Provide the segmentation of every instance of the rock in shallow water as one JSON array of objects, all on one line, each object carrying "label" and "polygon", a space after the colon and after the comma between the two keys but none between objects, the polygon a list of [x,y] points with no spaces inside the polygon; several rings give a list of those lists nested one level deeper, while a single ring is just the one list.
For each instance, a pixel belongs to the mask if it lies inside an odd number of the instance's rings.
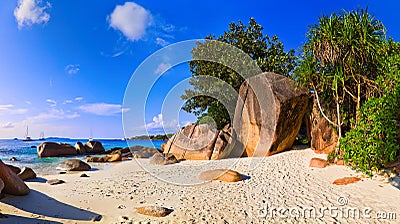
[{"label": "rock in shallow water", "polygon": [[239,173],[235,171],[228,169],[218,169],[214,170],[211,170],[203,172],[199,175],[199,179],[204,181],[219,180],[225,182],[235,182],[243,180],[243,176]]},{"label": "rock in shallow water", "polygon": [[170,214],[170,213],[174,210],[159,206],[144,206],[142,207],[137,207],[136,210],[137,213],[149,216],[160,217],[164,217]]},{"label": "rock in shallow water", "polygon": [[76,148],[69,144],[61,144],[53,142],[44,142],[38,146],[37,151],[39,157],[54,157],[66,155],[77,155],[77,153]]}]

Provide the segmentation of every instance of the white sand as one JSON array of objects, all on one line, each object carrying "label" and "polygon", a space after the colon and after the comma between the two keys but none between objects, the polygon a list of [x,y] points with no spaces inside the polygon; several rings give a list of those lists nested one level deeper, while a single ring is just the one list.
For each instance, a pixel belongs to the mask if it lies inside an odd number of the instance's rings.
[{"label": "white sand", "polygon": [[[94,223],[90,219],[98,215],[102,215],[101,223],[121,223],[121,216],[125,216],[134,223],[274,223],[331,223],[335,222],[346,223],[398,223],[400,219],[400,202],[399,177],[387,182],[384,178],[364,179],[360,182],[344,186],[338,186],[331,184],[335,179],[347,176],[362,176],[347,167],[334,165],[323,169],[309,168],[309,160],[314,157],[324,157],[324,155],[316,155],[311,149],[287,151],[267,158],[253,158],[229,159],[209,162],[199,161],[185,161],[179,164],[164,166],[148,165],[148,159],[137,160],[152,173],[143,170],[136,160],[120,163],[106,170],[84,172],[91,177],[85,178],[79,177],[81,172],[48,176],[43,176],[42,179],[27,183],[32,191],[28,196],[20,197],[8,196],[0,201],[0,212],[7,215],[8,219],[0,219],[0,223]],[[197,178],[200,171],[217,168],[230,168],[250,177],[238,183],[227,183],[216,181],[201,184]],[[135,207],[144,205],[159,205],[175,210],[165,218],[148,217],[135,213]],[[396,213],[397,220],[374,219],[379,212]],[[53,186],[43,183],[44,179],[54,178],[65,180],[65,184]],[[317,218],[304,217],[300,212],[315,207]],[[349,208],[359,209],[361,218],[355,218],[350,212],[350,219],[344,218]],[[283,214],[275,212],[273,218],[271,214],[272,207],[290,209]],[[321,209],[332,207],[332,216],[327,210],[322,218]],[[370,219],[364,217],[365,208],[372,208],[369,213]],[[251,164],[260,164],[255,170],[248,170]],[[268,205],[268,217],[263,217],[267,210],[264,205]],[[342,209],[344,214],[338,213],[335,208]],[[346,204],[341,206],[337,200],[341,196],[340,202]],[[289,216],[282,219],[278,214]],[[167,181],[157,179],[154,175],[158,177]]]}]

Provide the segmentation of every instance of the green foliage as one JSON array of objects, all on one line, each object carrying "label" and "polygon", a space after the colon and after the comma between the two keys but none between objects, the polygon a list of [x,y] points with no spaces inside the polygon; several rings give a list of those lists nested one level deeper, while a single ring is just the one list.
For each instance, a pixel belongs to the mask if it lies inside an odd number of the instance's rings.
[{"label": "green foliage", "polygon": [[376,171],[382,168],[386,163],[394,161],[400,150],[400,111],[399,107],[400,103],[400,85],[396,85],[394,93],[388,93],[379,98],[371,98],[359,109],[359,120],[355,122],[355,128],[347,133],[345,137],[340,141],[340,146],[344,153],[344,160],[360,170],[372,176],[372,171]]},{"label": "green foliage", "polygon": [[[228,111],[233,111],[237,101],[236,97],[231,94],[226,92],[221,82],[205,82],[198,77],[205,75],[217,78],[233,87],[237,93],[241,85],[244,81],[244,78],[231,68],[215,62],[200,60],[194,60],[189,63],[192,76],[190,83],[193,88],[185,91],[185,94],[181,97],[186,101],[183,109],[200,117],[205,112],[208,116],[214,119],[219,129],[223,128],[227,124],[231,122],[231,118]],[[260,67],[262,71],[266,71],[275,72],[283,75],[290,76],[295,66],[296,57],[293,50],[285,52],[283,43],[279,41],[277,36],[270,37],[262,33],[263,27],[256,22],[254,18],[251,18],[247,27],[241,22],[229,24],[229,30],[218,37],[212,36],[207,36],[206,40],[217,40],[231,45],[240,49],[251,57],[254,63]],[[198,42],[196,47],[192,50],[192,55],[196,58],[195,56],[201,54],[213,55],[215,57],[224,57],[219,48],[211,48],[205,43]],[[219,98],[208,96],[210,91],[222,97],[225,102],[221,102]],[[244,61],[237,58],[232,64],[240,66]],[[251,74],[253,71],[247,71],[246,78],[257,74]],[[232,56],[229,58],[222,58],[221,61],[227,60],[231,60]]]},{"label": "green foliage", "polygon": [[335,151],[330,151],[327,156],[327,161],[330,163],[334,163],[336,156],[337,158],[337,153],[336,155]]}]

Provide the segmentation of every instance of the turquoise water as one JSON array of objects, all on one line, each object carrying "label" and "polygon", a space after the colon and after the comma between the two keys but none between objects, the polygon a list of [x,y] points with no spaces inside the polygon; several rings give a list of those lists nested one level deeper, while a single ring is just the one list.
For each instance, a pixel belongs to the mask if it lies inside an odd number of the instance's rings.
[{"label": "turquoise water", "polygon": [[[39,158],[37,155],[37,148],[43,141],[35,141],[25,142],[21,140],[0,140],[0,158],[3,162],[17,166],[21,167],[26,166],[30,167],[39,173],[50,174],[55,173],[55,169],[57,165],[66,159],[75,158],[83,159],[84,160],[86,156],[55,157],[51,158]],[[121,140],[99,139],[94,140],[101,142],[103,146],[107,150],[116,147],[128,147],[129,142],[129,146],[138,145],[149,147],[161,148],[161,144],[165,142],[165,141],[156,140],[152,141],[148,140]],[[47,138],[45,141],[50,142],[66,143],[70,144],[74,146],[76,142],[80,141],[84,144],[89,140],[85,139],[74,139],[52,138]],[[7,161],[12,157],[16,157],[19,161],[15,162]],[[101,169],[101,166],[96,167]]]}]

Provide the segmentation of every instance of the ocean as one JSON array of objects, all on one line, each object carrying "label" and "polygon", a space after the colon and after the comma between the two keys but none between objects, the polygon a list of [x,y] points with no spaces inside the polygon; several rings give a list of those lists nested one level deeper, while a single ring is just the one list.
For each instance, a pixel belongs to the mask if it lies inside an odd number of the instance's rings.
[{"label": "ocean", "polygon": [[[79,139],[57,138],[46,138],[46,140],[25,142],[21,140],[12,140],[0,139],[0,159],[5,163],[20,167],[26,166],[32,168],[37,174],[57,174],[56,168],[60,163],[67,159],[76,158],[85,160],[85,155],[62,157],[40,158],[37,155],[37,148],[43,141],[50,142],[67,143],[73,146],[79,141],[85,144],[89,139]],[[122,140],[100,139],[93,139],[100,142],[106,150],[116,147],[126,147],[135,145],[139,145],[149,147],[153,147],[161,149],[161,144],[165,142],[161,140]],[[94,169],[104,169],[110,166],[109,164],[91,164]],[[15,162],[9,161],[12,156],[20,160]]]}]

